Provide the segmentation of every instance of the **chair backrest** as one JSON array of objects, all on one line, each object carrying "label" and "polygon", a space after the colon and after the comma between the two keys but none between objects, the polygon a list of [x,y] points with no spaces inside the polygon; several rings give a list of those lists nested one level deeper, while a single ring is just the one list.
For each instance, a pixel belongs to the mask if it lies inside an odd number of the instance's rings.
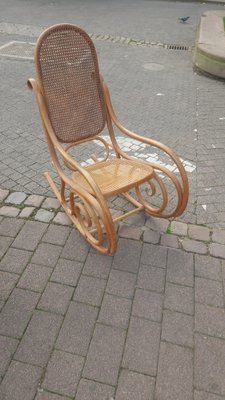
[{"label": "chair backrest", "polygon": [[48,114],[55,133],[59,141],[64,142],[75,142],[86,138],[95,136],[103,130],[106,121],[104,100],[100,80],[97,57],[94,45],[87,33],[81,29],[73,25],[67,24],[53,25],[43,33],[38,40],[35,52],[35,64],[38,76],[38,80],[45,98]]}]

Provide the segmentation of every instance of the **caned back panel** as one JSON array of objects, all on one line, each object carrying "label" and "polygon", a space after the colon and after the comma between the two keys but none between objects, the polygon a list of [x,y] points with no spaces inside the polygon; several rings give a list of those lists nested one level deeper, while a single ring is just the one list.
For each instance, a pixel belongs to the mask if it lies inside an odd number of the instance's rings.
[{"label": "caned back panel", "polygon": [[105,107],[100,80],[98,64],[96,52],[93,43],[87,33],[73,25],[64,24],[53,26],[44,32],[40,37],[37,43],[35,54],[35,63],[39,79],[45,99],[49,117],[55,133],[58,139],[62,142],[75,142],[82,139],[94,136],[102,131],[105,125]]}]

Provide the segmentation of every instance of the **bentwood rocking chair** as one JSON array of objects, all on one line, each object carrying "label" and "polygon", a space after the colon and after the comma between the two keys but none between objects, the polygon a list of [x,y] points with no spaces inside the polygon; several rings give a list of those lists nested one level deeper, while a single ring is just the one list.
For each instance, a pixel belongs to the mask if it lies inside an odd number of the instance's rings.
[{"label": "bentwood rocking chair", "polygon": [[[93,43],[87,33],[74,25],[66,24],[59,24],[51,27],[42,33],[37,43],[35,51],[35,65],[37,73],[37,82],[33,79],[28,79],[28,85],[35,93],[53,165],[60,178],[60,189],[46,171],[45,176],[67,215],[84,238],[95,248],[102,253],[114,253],[117,247],[116,222],[136,213],[142,210],[155,217],[168,218],[178,216],[185,210],[188,199],[188,180],[183,166],[181,162],[171,149],[156,141],[146,137],[142,137],[124,128],[118,120],[113,110],[108,89],[99,71],[97,57]],[[168,156],[176,168],[174,172],[161,163],[157,164],[137,159],[129,155],[121,148],[114,132],[113,126],[129,139],[155,148],[162,151]],[[94,140],[101,144],[105,149],[104,156],[100,159],[92,155],[93,164],[86,166],[77,162],[69,153],[75,146],[87,144]],[[122,195],[135,207],[131,210],[113,219],[107,204],[109,197]],[[176,203],[172,210],[166,211],[168,204],[168,193],[162,175],[174,185],[176,196]],[[161,193],[161,203],[156,206],[148,202],[154,198],[158,189]],[[100,136],[104,128],[108,129],[109,141]]]}]

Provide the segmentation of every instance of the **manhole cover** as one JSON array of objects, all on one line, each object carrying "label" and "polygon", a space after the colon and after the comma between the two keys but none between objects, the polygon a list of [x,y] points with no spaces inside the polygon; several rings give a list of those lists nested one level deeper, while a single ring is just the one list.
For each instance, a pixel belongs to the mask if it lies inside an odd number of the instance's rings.
[{"label": "manhole cover", "polygon": [[154,71],[159,71],[164,69],[164,66],[160,64],[154,63],[146,63],[148,64],[144,64],[143,67],[144,69]]},{"label": "manhole cover", "polygon": [[12,41],[0,47],[0,55],[9,57],[22,59],[33,60],[34,56],[34,52],[35,44],[33,43],[16,41]]}]

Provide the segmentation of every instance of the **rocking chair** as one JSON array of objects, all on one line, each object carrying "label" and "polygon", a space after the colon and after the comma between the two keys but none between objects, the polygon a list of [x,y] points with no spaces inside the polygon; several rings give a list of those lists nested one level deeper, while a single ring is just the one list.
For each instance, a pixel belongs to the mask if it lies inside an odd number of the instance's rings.
[{"label": "rocking chair", "polygon": [[[72,24],[59,24],[51,27],[42,33],[37,43],[35,51],[35,64],[38,80],[28,79],[28,87],[34,90],[47,142],[53,165],[60,179],[60,189],[48,172],[44,173],[50,186],[66,213],[83,237],[95,248],[102,253],[115,253],[117,246],[116,222],[143,210],[154,217],[169,218],[181,215],[186,207],[188,199],[188,181],[183,165],[173,151],[166,146],[152,139],[140,136],[123,127],[116,117],[112,106],[108,89],[99,71],[97,57],[93,43],[87,33]],[[173,172],[164,165],[136,159],[128,154],[121,148],[114,132],[113,125],[130,140],[159,149],[169,156],[176,169]],[[73,148],[81,144],[88,146],[90,141],[96,141],[106,149],[102,159],[92,155],[93,164],[84,166],[75,160],[70,153]],[[113,219],[107,204],[108,198],[121,195],[132,204],[135,208]],[[176,203],[171,212],[166,211],[168,204],[168,192],[162,178],[163,174],[175,186]],[[156,186],[161,192],[161,204],[154,206],[147,201],[153,198],[157,191]],[[99,135],[106,127],[108,131],[109,140]],[[144,185],[148,187],[143,194]]]}]

